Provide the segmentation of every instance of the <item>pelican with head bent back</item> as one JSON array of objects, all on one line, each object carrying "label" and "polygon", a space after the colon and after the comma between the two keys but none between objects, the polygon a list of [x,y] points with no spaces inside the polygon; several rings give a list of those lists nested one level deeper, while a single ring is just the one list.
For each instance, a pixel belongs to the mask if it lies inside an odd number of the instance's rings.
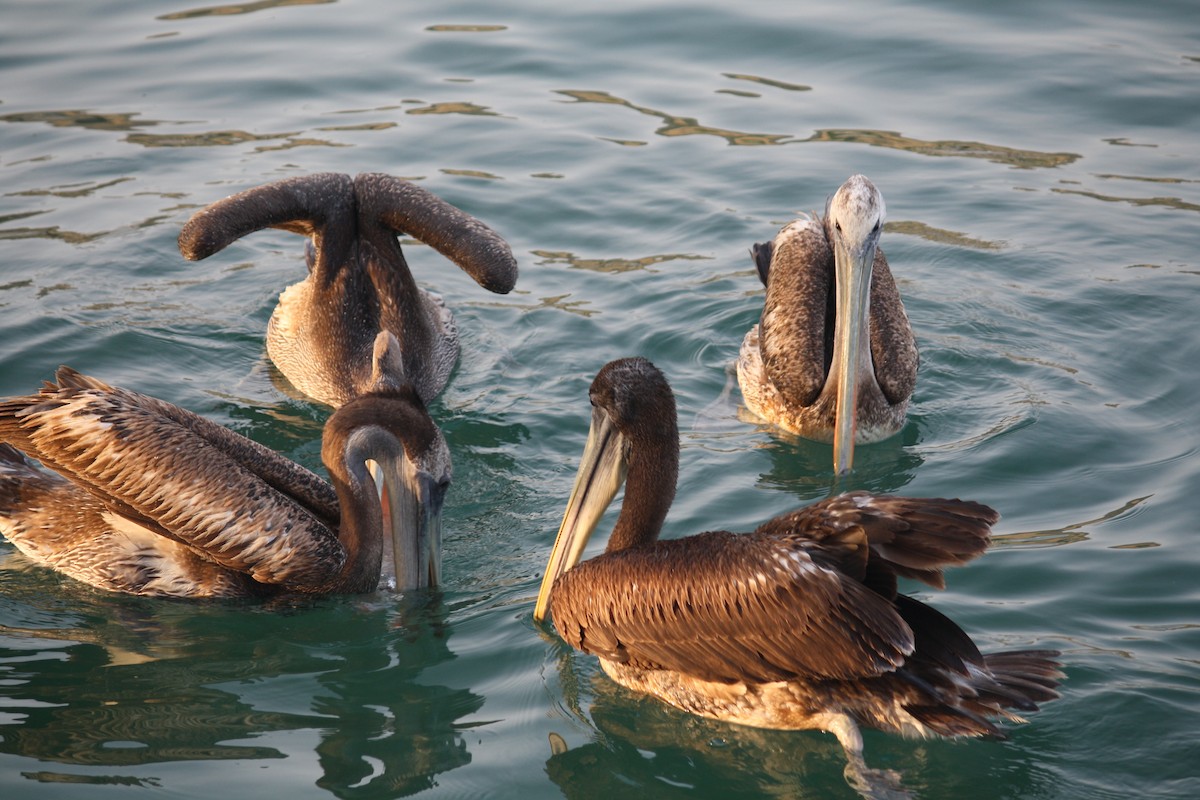
[{"label": "pelican with head bent back", "polygon": [[738,379],[747,407],[758,416],[800,436],[833,443],[835,470],[840,474],[852,469],[854,443],[871,443],[895,434],[903,427],[919,364],[916,344],[904,307],[879,242],[886,209],[881,194],[865,176],[853,175],[831,197],[824,217],[801,218],[785,226],[771,243],[754,245],[752,253],[767,293],[761,319],[745,336],[737,362]]},{"label": "pelican with head bent back", "polygon": [[[1054,697],[1059,673],[1053,650],[983,654],[956,624],[927,605],[897,593],[897,575],[943,586],[942,567],[966,562],[985,551],[997,514],[988,506],[966,501],[844,494],[769,520],[752,533],[711,532],[673,540],[656,540],[675,494],[679,447],[674,399],[664,376],[646,359],[623,359],[604,366],[591,386],[592,424],[582,460],[539,592],[533,617],[540,622],[549,612],[560,635],[575,648],[598,656],[603,670],[618,683],[698,715],[750,726],[781,729],[821,729],[834,733],[847,751],[849,778],[867,780],[858,725],[916,736],[1001,735],[993,717],[1010,718]],[[623,482],[624,499],[605,552],[577,566],[587,541]]]},{"label": "pelican with head bent back", "polygon": [[476,219],[412,183],[383,174],[348,175],[328,173],[277,181],[227,197],[195,213],[179,234],[179,250],[189,260],[204,259],[253,231],[273,227],[310,236],[307,279],[284,290],[267,326],[267,351],[272,361],[296,388],[310,397],[335,407],[362,393],[370,382],[372,340],[382,329],[392,332],[400,343],[404,373],[426,403],[443,389],[458,357],[458,333],[451,314],[440,299],[417,287],[401,250],[396,234],[412,235],[454,262],[485,288],[496,293],[509,293],[517,280],[517,266],[510,248],[498,234]]},{"label": "pelican with head bent back", "polygon": [[[31,559],[98,588],[141,595],[180,597],[231,597],[299,593],[358,593],[376,590],[385,569],[399,591],[437,584],[440,570],[440,516],[450,473],[448,446],[414,390],[383,375],[367,392],[338,408],[325,423],[321,455],[333,484],[252,441],[178,406],[104,383],[62,366],[38,394],[0,401],[0,532]],[[397,357],[393,336],[379,333],[373,360],[379,366]],[[40,469],[23,456],[33,457],[50,471]],[[373,466],[380,484],[368,473]]]}]

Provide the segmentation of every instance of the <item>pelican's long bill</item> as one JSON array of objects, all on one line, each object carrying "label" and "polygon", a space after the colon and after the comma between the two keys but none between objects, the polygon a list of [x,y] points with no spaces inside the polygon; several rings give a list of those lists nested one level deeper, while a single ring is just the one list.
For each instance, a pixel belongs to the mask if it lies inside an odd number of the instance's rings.
[{"label": "pelican's long bill", "polygon": [[589,539],[626,477],[625,439],[606,412],[598,407],[593,407],[592,423],[571,494],[542,581],[534,612],[534,620],[540,622],[545,618],[553,585],[557,578],[578,564]]},{"label": "pelican's long bill", "polygon": [[[833,444],[835,472],[840,475],[848,473],[852,468],[857,422],[859,377],[872,371],[870,348],[869,313],[872,276],[879,232],[877,228],[863,237],[845,235],[837,228],[832,243],[835,265],[836,303],[832,371],[836,373],[836,405]],[[856,243],[851,246],[846,239]]]},{"label": "pelican's long bill", "polygon": [[391,569],[395,591],[401,592],[433,587],[439,585],[441,569],[441,518],[445,489],[434,477],[420,470],[408,459],[402,456],[367,462],[380,497],[384,535],[384,570]]}]

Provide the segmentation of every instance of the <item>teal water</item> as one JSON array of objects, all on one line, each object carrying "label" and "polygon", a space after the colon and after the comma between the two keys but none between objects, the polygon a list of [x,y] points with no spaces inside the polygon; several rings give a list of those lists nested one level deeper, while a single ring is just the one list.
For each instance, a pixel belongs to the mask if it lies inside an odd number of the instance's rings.
[{"label": "teal water", "polygon": [[840,746],[828,734],[755,731],[693,718],[614,687],[594,662],[531,624],[532,603],[587,432],[589,379],[611,357],[644,354],[665,370],[677,393],[683,439],[681,489],[665,535],[743,529],[831,491],[830,450],[740,420],[728,369],[763,300],[747,251],[799,211],[817,209],[851,172],[871,175],[889,204],[884,243],[920,343],[922,362],[909,423],[897,438],[859,450],[848,488],[981,499],[1003,512],[992,553],[951,575],[945,593],[908,587],[960,622],[984,648],[1059,647],[1068,666],[1063,695],[1001,741],[919,742],[868,732],[865,756],[921,798],[1200,797],[1200,454],[1199,392],[1200,28],[1192,2],[641,3],[273,1],[224,6],[0,1],[0,395],[29,393],[61,363],[195,410],[317,469],[324,408],[294,396],[264,359],[263,331],[279,290],[303,276],[302,240],[281,232],[256,234],[206,262],[184,263],[174,242],[194,209],[250,185],[318,171],[381,171],[410,178],[495,227],[511,244],[523,271],[512,296],[491,296],[426,247],[406,248],[420,282],[443,295],[457,314],[464,354],[447,390],[430,408],[452,446],[455,479],[446,506],[445,591],[434,596],[337,598],[284,607],[177,603],[109,596],[56,577],[0,543],[0,794],[6,798],[197,797],[849,797]]}]

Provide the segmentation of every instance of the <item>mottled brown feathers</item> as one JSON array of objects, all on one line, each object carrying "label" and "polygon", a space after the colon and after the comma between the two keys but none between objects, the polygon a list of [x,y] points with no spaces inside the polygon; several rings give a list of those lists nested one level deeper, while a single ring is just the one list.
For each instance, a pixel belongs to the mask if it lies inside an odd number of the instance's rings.
[{"label": "mottled brown feathers", "polygon": [[766,295],[759,328],[759,346],[764,372],[787,405],[799,407],[812,405],[824,388],[832,356],[833,329],[834,259],[822,225],[817,221],[807,220],[786,226],[776,238],[771,249],[769,272],[759,266],[760,274],[767,274]]},{"label": "mottled brown feathers", "polygon": [[326,580],[317,565],[339,568],[345,556],[332,530],[263,480],[262,474],[299,476],[298,468],[267,449],[256,446],[241,437],[218,437],[215,443],[193,432],[211,425],[178,407],[164,415],[162,403],[130,391],[117,390],[62,368],[58,392],[47,386],[37,396],[11,399],[0,404],[0,437],[80,486],[116,512],[204,553],[211,560],[234,571],[246,572],[259,582],[304,587]]},{"label": "mottled brown feathers", "polygon": [[[404,386],[357,398],[331,415],[325,426],[326,447],[323,452],[335,486],[262,446],[175,405],[101,382],[64,367],[37,394],[0,401],[0,461],[0,529],[33,559],[100,588],[139,594],[178,596],[244,596],[280,591],[322,593],[372,590],[380,579],[383,524],[373,483],[366,477],[365,459],[396,458],[403,447],[419,470],[429,459],[448,477],[448,450],[414,389]],[[369,452],[356,445],[358,466],[347,465],[353,432],[367,427],[381,430]],[[51,473],[38,469],[22,453],[40,462]]]},{"label": "mottled brown feathers", "polygon": [[763,682],[801,677],[846,679],[879,674],[899,667],[912,646],[910,632],[886,600],[821,563],[820,543],[801,548],[765,535],[712,532],[605,555],[590,560],[559,578],[551,603],[556,626],[570,644],[601,657],[646,668],[670,669],[707,680]]},{"label": "mottled brown feathers", "polygon": [[[920,580],[936,588],[944,588],[941,566],[960,565],[982,554],[990,542],[990,527],[1000,518],[994,509],[972,501],[898,497],[855,492],[842,495],[771,519],[759,526],[758,531],[786,538],[800,531],[804,537],[823,540],[861,530],[874,553],[899,575]],[[839,566],[848,574],[862,581],[866,565],[864,551],[846,552],[847,560]],[[855,568],[850,568],[850,558],[854,558]]]},{"label": "mottled brown feathers", "polygon": [[552,607],[556,624],[572,645],[612,660],[680,671],[709,680],[784,680],[799,677],[845,679],[879,674],[897,668],[914,649],[911,630],[893,605],[894,577],[888,594],[879,575],[867,586],[868,560],[875,557],[875,573],[914,575],[938,586],[942,580],[940,566],[961,563],[984,552],[995,511],[975,502],[873,496],[860,492],[835,497],[769,520],[750,535],[714,532],[606,553],[565,574],[555,586]]}]

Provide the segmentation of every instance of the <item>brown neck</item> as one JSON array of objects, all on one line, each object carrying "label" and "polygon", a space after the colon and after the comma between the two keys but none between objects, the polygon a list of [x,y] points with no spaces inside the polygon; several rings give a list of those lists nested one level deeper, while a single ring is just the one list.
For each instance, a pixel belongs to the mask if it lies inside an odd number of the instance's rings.
[{"label": "brown neck", "polygon": [[349,481],[335,479],[334,484],[337,491],[341,513],[338,537],[346,553],[346,560],[335,581],[334,591],[349,593],[361,593],[373,591],[378,585],[381,573],[383,549],[383,529],[382,510],[372,482],[368,476],[365,481],[353,479]]},{"label": "brown neck", "polygon": [[678,473],[679,443],[674,406],[672,402],[669,419],[662,417],[645,421],[631,432],[626,483],[622,507],[605,551],[612,552],[650,544],[656,540],[675,496]]}]

